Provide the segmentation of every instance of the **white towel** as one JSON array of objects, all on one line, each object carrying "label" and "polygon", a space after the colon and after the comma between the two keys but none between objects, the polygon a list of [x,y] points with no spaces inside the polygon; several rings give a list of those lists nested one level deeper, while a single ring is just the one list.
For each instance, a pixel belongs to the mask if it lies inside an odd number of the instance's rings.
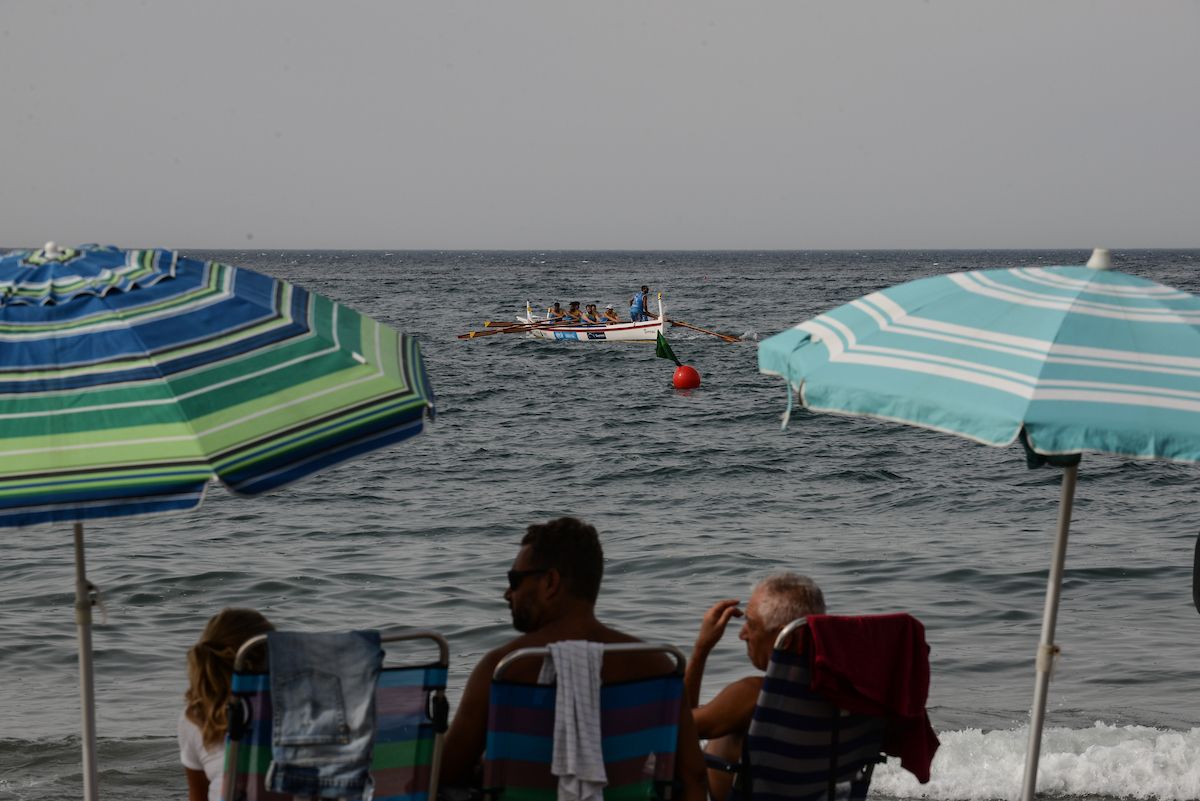
[{"label": "white towel", "polygon": [[552,765],[552,773],[559,777],[558,801],[602,801],[607,780],[602,751],[600,703],[601,672],[604,650],[603,644],[584,641],[566,641],[549,644],[550,659],[543,661],[539,683],[557,682]]}]

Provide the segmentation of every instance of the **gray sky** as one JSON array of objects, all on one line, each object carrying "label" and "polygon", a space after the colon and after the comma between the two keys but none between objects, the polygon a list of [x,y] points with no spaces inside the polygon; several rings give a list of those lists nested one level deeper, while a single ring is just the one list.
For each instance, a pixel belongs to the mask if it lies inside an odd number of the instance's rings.
[{"label": "gray sky", "polygon": [[934,0],[727,2],[312,1],[80,2],[0,0],[0,246],[90,242],[193,248],[619,248],[1198,247],[1200,239],[1200,2],[977,2]]}]

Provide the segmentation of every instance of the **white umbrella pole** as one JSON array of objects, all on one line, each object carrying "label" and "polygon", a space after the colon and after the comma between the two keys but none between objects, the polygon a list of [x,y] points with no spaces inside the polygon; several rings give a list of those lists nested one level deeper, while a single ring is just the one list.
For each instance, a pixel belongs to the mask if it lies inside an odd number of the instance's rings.
[{"label": "white umbrella pole", "polygon": [[1054,638],[1065,558],[1078,466],[1071,465],[1064,468],[1058,528],[1049,576],[1044,611],[1041,638],[1037,653],[1034,697],[1030,720],[1030,728],[1022,792],[1022,801],[1033,801],[1036,789],[1037,772],[1045,710],[1052,665],[1057,649],[1053,642]]},{"label": "white umbrella pole", "polygon": [[82,523],[76,522],[74,526],[74,541],[76,576],[75,606],[79,645],[80,693],[82,712],[82,756],[84,801],[98,801],[98,772],[96,754],[96,732],[91,628],[92,624],[92,588],[86,577]]}]

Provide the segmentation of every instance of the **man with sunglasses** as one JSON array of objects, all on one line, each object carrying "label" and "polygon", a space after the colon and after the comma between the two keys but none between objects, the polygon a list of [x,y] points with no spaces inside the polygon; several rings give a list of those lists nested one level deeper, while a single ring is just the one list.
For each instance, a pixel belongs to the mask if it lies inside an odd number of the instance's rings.
[{"label": "man with sunglasses", "polygon": [[[567,517],[529,526],[507,577],[508,587],[504,593],[518,637],[484,655],[470,675],[444,743],[441,781],[454,787],[478,784],[478,769],[485,748],[491,678],[500,659],[519,648],[542,647],[554,642],[577,640],[606,643],[639,642],[637,638],[602,624],[594,614],[603,572],[603,554],[595,528],[575,518]],[[704,801],[707,791],[704,766],[688,704],[681,704],[676,772],[684,790],[679,801]],[[620,659],[605,658],[602,682],[630,681],[669,671],[669,660],[657,654],[629,654]],[[507,677],[519,682],[536,682],[540,666],[530,659],[514,664]]]}]

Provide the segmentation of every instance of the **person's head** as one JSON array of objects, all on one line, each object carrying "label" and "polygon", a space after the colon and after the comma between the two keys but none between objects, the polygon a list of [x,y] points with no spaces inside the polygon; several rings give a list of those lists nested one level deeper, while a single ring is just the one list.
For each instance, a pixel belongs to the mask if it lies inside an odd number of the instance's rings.
[{"label": "person's head", "polygon": [[522,632],[536,631],[560,613],[583,605],[590,608],[596,602],[603,573],[603,555],[596,528],[572,517],[562,517],[543,524],[529,525],[509,575],[509,586],[504,595],[510,606],[514,628]]},{"label": "person's head", "polygon": [[570,304],[569,308],[572,310],[577,310],[580,304],[578,301],[572,301],[574,302],[570,302]]},{"label": "person's head", "polygon": [[553,307],[552,307],[555,311],[559,311],[561,310],[561,306],[560,302],[555,302],[553,303]]},{"label": "person's head", "polygon": [[260,613],[251,609],[225,608],[209,620],[200,638],[188,653],[189,687],[185,694],[186,716],[200,728],[204,745],[211,746],[220,742],[225,736],[228,721],[226,707],[229,700],[234,660],[239,647],[253,636],[274,630],[272,624]]},{"label": "person's head", "polygon": [[648,293],[650,288],[646,285],[642,285],[641,288],[641,292],[644,293]]},{"label": "person's head", "polygon": [[616,309],[615,308],[613,304],[608,304],[605,308],[605,313],[612,312]]},{"label": "person's head", "polygon": [[763,579],[754,589],[745,610],[745,619],[738,637],[747,643],[747,653],[754,666],[761,670],[767,667],[775,640],[783,627],[794,620],[812,614],[825,614],[826,608],[823,593],[811,578],[793,573],[778,573]]},{"label": "person's head", "polygon": [[586,307],[590,314],[596,312],[597,307],[596,304],[588,304]]}]

